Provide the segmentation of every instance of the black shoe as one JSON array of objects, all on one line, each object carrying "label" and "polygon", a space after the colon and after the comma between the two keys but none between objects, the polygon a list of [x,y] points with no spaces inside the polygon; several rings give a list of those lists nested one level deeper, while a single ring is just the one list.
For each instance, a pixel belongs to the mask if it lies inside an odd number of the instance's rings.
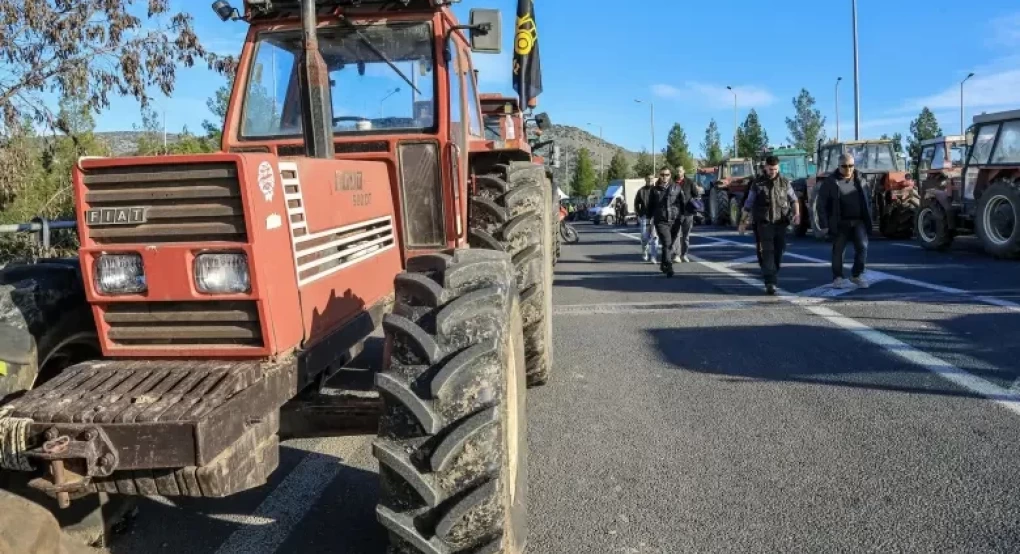
[{"label": "black shoe", "polygon": [[666,270],[665,269],[667,278],[672,278],[674,275],[674,271],[672,265],[667,265]]},{"label": "black shoe", "polygon": [[776,286],[773,284],[767,284],[765,288],[766,294],[771,295],[775,295],[776,293]]}]

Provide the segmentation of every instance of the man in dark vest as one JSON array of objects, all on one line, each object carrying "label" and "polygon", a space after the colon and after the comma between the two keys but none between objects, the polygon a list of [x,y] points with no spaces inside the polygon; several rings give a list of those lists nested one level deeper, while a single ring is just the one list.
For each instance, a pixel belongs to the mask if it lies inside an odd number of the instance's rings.
[{"label": "man in dark vest", "polygon": [[825,179],[819,190],[819,226],[828,229],[828,234],[833,240],[831,267],[834,279],[833,288],[841,288],[845,287],[843,263],[845,249],[848,242],[853,242],[855,253],[851,276],[851,282],[861,288],[867,288],[869,283],[863,278],[868,248],[868,235],[873,223],[870,186],[855,169],[855,157],[850,154],[844,154],[840,157],[839,168]]},{"label": "man in dark vest", "polygon": [[795,191],[788,181],[779,171],[779,158],[771,154],[765,160],[764,175],[757,178],[750,185],[744,205],[744,217],[739,227],[741,234],[746,229],[747,219],[751,219],[754,227],[758,257],[767,294],[775,294],[779,269],[786,246],[786,229],[791,224],[798,225],[800,216],[798,200]]}]

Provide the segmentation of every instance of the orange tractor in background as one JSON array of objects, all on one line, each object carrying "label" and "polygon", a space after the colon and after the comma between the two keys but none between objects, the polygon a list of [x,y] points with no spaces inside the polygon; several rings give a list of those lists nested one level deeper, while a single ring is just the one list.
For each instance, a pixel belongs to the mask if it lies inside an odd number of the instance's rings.
[{"label": "orange tractor in background", "polygon": [[709,195],[707,208],[713,225],[729,225],[734,227],[738,225],[743,202],[755,173],[753,162],[750,158],[729,158],[716,168],[713,175],[704,179],[712,183],[711,188],[705,191]]},{"label": "orange tractor in background", "polygon": [[[72,498],[97,492],[151,496],[223,497],[261,485],[277,466],[282,407],[300,394],[312,393],[340,373],[379,325],[386,343],[375,379],[380,492],[377,514],[397,552],[523,552],[527,528],[527,387],[546,383],[552,368],[551,288],[555,229],[554,193],[546,171],[524,142],[487,140],[471,53],[500,51],[499,11],[472,9],[470,25],[460,25],[445,0],[246,0],[243,13],[221,0],[213,5],[223,20],[245,20],[250,26],[229,103],[220,153],[190,156],[84,159],[73,173],[83,282],[105,359],[73,366],[1,407],[0,428],[3,470],[35,471],[34,485],[67,506]],[[521,137],[525,120],[518,105],[509,107]],[[351,413],[365,411],[364,397]]]}]

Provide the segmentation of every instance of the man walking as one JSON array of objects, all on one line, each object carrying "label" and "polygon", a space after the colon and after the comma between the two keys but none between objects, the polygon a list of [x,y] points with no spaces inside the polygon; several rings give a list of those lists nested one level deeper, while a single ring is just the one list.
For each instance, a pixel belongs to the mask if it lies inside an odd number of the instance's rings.
[{"label": "man walking", "polygon": [[653,228],[651,214],[649,210],[649,204],[655,188],[654,175],[650,174],[645,177],[645,184],[637,191],[635,199],[635,213],[638,219],[641,235],[642,261],[653,263],[658,256],[658,237]]},{"label": "man walking", "polygon": [[660,178],[651,195],[649,211],[658,236],[661,250],[660,269],[666,276],[671,278],[674,274],[673,266],[674,260],[674,242],[680,229],[683,206],[686,202],[679,184],[672,182],[670,169],[665,166],[660,169]]},{"label": "man walking", "polygon": [[819,191],[820,217],[820,226],[828,229],[828,234],[833,240],[831,264],[834,288],[841,288],[845,287],[843,265],[845,249],[848,242],[853,242],[855,254],[851,275],[851,282],[862,288],[868,288],[868,283],[863,277],[866,261],[868,245],[868,236],[873,224],[870,186],[855,170],[855,158],[850,154],[843,154],[840,158],[839,168],[825,179]]},{"label": "man walking", "polygon": [[678,220],[679,232],[674,232],[674,243],[673,262],[678,263],[690,263],[688,253],[690,246],[690,241],[696,210],[694,203],[703,193],[701,187],[692,179],[685,175],[685,169],[682,165],[677,168],[676,185],[680,187],[684,200]]},{"label": "man walking", "polygon": [[753,223],[759,262],[767,295],[775,295],[778,276],[786,246],[786,230],[790,223],[798,224],[801,216],[796,194],[789,182],[779,171],[779,158],[771,155],[764,160],[764,174],[754,179],[750,185],[743,208],[744,216],[739,226],[739,232],[744,233],[749,217]]}]

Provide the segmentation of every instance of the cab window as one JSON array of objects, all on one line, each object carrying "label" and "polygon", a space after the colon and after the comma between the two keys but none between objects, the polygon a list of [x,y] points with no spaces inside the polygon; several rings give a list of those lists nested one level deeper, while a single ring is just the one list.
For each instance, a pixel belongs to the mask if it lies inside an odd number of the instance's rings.
[{"label": "cab window", "polygon": [[995,148],[991,163],[996,164],[1013,164],[1020,163],[1020,121],[1014,121],[1003,124],[1002,129],[998,143]]},{"label": "cab window", "polygon": [[473,136],[478,137],[482,137],[482,130],[480,108],[478,98],[476,75],[470,66],[470,57],[465,57],[464,65],[467,69],[465,77],[468,85],[467,88],[468,97],[469,133]]},{"label": "cab window", "polygon": [[935,151],[935,145],[929,145],[924,147],[921,153],[918,167],[919,171],[925,171],[931,169],[933,166],[933,155]]}]

